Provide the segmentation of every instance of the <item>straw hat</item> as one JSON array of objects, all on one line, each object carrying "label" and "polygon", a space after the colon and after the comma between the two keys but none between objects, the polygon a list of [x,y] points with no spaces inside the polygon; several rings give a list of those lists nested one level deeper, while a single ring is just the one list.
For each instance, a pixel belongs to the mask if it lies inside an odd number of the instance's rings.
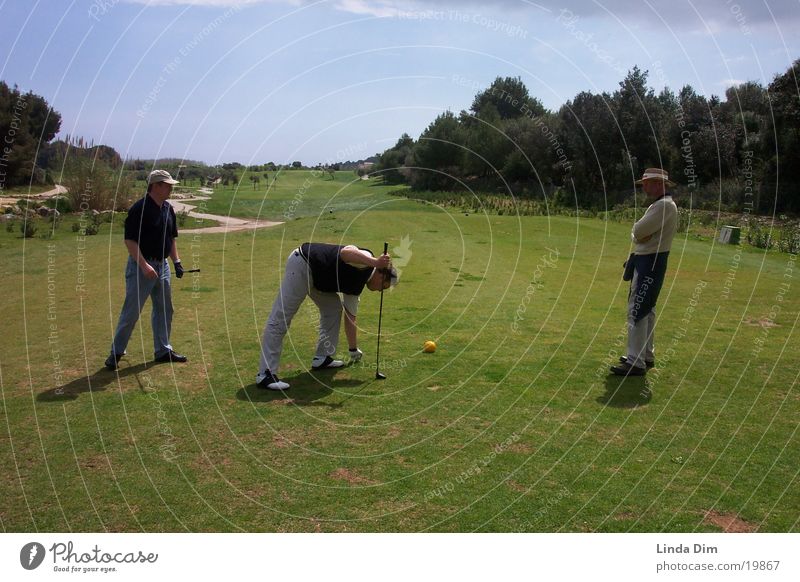
[{"label": "straw hat", "polygon": [[664,170],[660,168],[647,168],[644,173],[641,179],[635,182],[636,185],[640,185],[646,180],[659,180],[665,182],[667,186],[675,186],[676,184],[669,180],[668,173]]}]

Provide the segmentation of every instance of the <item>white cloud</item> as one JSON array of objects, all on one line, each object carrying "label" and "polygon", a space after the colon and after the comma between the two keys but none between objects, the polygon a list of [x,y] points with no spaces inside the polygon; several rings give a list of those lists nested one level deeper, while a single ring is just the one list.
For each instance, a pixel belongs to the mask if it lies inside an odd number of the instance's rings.
[{"label": "white cloud", "polygon": [[303,3],[303,0],[125,0],[126,2],[131,3],[146,4],[152,6],[187,5],[217,7],[226,7],[243,6],[270,3],[277,3],[299,5]]},{"label": "white cloud", "polygon": [[728,87],[737,86],[742,84],[746,81],[739,79],[735,79],[732,78],[728,79],[724,79],[716,84],[724,87]]},{"label": "white cloud", "polygon": [[378,17],[392,17],[396,16],[400,13],[400,9],[396,6],[397,2],[387,1],[348,0],[339,0],[333,4],[338,10],[359,15],[370,15]]},{"label": "white cloud", "polygon": [[[447,8],[486,7],[511,11],[543,10],[555,13],[567,10],[582,18],[616,18],[628,22],[633,21],[649,23],[659,28],[663,27],[662,18],[669,27],[679,27],[690,23],[694,26],[703,21],[716,29],[732,29],[764,24],[783,24],[800,20],[797,0],[763,0],[759,2],[728,2],[721,0],[675,0],[667,3],[654,0],[542,0],[331,0],[323,4],[348,13],[386,17],[394,17],[407,12]],[[152,5],[243,6],[264,3],[281,3],[297,6],[314,2],[319,0],[125,0]]]}]

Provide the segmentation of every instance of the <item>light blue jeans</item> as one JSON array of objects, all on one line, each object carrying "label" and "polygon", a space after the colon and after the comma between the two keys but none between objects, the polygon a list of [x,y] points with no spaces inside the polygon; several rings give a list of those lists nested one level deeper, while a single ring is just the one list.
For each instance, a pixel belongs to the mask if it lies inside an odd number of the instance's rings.
[{"label": "light blue jeans", "polygon": [[160,276],[152,280],[146,278],[134,260],[129,256],[125,271],[126,293],[114,339],[111,346],[111,354],[122,355],[125,350],[148,296],[152,299],[152,323],[154,347],[154,356],[158,358],[173,349],[169,341],[173,311],[170,280],[171,272],[167,260],[159,261],[147,261]]}]

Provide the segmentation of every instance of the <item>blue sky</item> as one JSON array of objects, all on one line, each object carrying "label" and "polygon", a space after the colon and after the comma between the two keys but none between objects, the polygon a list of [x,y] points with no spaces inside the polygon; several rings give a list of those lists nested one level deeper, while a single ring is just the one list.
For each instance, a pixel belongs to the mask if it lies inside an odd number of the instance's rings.
[{"label": "blue sky", "polygon": [[416,138],[440,111],[468,109],[476,92],[498,76],[519,76],[544,105],[554,110],[581,91],[612,91],[633,65],[649,70],[652,87],[692,85],[699,93],[722,95],[731,83],[755,79],[765,85],[800,56],[800,5],[795,1],[674,0],[664,3],[651,0],[472,1],[342,0],[319,1],[293,0],[27,0],[0,0],[0,79],[44,96],[62,116],[62,134],[70,133],[110,145],[126,157],[181,157],[213,163],[328,162],[360,159],[389,148],[404,131]]}]

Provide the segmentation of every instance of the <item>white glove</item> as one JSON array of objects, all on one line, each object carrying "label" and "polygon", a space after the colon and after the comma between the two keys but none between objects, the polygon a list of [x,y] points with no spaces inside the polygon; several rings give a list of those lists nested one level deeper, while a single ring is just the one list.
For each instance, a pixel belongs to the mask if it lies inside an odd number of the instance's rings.
[{"label": "white glove", "polygon": [[352,362],[356,362],[360,361],[363,355],[363,353],[360,349],[356,348],[354,349],[350,349],[349,351],[350,361]]}]

